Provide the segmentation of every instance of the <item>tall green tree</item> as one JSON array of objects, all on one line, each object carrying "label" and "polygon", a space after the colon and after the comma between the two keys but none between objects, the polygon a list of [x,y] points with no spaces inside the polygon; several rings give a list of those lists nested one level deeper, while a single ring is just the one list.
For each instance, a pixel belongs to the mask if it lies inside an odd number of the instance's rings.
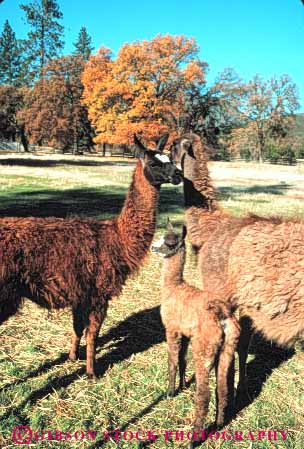
[{"label": "tall green tree", "polygon": [[22,72],[22,66],[21,49],[20,44],[17,40],[14,32],[7,19],[4,24],[3,31],[0,37],[0,84],[5,85],[13,85],[17,86],[21,84]]},{"label": "tall green tree", "polygon": [[64,43],[62,39],[63,33],[63,26],[59,23],[63,16],[58,4],[56,0],[35,0],[28,4],[21,4],[20,7],[25,13],[26,21],[31,28],[26,43],[26,48],[28,60],[28,65],[30,68],[30,76],[33,78],[41,78],[43,75],[43,70],[51,60],[58,57],[63,47]]},{"label": "tall green tree", "polygon": [[73,44],[75,48],[74,54],[81,57],[85,60],[88,60],[94,48],[92,45],[92,40],[90,36],[87,31],[86,27],[81,27],[80,31],[79,32],[77,41]]}]

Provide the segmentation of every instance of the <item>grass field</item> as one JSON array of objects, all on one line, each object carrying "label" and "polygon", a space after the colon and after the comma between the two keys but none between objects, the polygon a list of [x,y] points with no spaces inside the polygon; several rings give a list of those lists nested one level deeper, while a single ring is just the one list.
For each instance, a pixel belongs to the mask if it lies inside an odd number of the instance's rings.
[{"label": "grass field", "polygon": [[[45,441],[32,441],[30,447],[45,448],[148,448],[188,447],[185,441],[165,441],[164,430],[189,432],[193,415],[193,397],[194,393],[193,368],[190,356],[188,371],[189,387],[169,402],[165,397],[167,378],[166,344],[159,316],[160,292],[159,288],[160,262],[156,255],[149,255],[141,271],[128,281],[120,297],[113,299],[99,337],[97,351],[97,370],[100,377],[95,385],[85,378],[85,360],[73,363],[67,360],[71,331],[71,319],[69,311],[49,313],[26,301],[21,312],[0,327],[0,448],[18,447],[11,438],[14,426],[28,426],[41,437],[41,430],[45,431]],[[0,216],[74,216],[107,218],[119,212],[129,185],[133,161],[54,156],[36,157],[12,156],[2,155],[0,159]],[[226,428],[227,432],[243,432],[243,441],[209,440],[202,446],[206,448],[275,449],[304,449],[304,354],[298,346],[295,350],[286,351],[264,341],[258,335],[251,349],[248,368],[250,397],[246,403],[238,404],[238,413]],[[264,215],[304,216],[304,168],[228,163],[212,163],[209,168],[219,190],[222,206],[237,215],[252,212]],[[182,223],[183,216],[181,187],[166,186],[162,189],[157,236],[165,224],[168,214],[174,222]],[[258,440],[258,431],[288,431],[286,442],[277,433],[278,441]],[[135,431],[150,431],[160,436],[157,440],[139,443],[135,438]],[[119,441],[103,441],[103,432],[108,429],[120,429],[123,434]],[[50,441],[46,431],[71,433],[72,439],[68,441]],[[195,261],[189,254],[185,278],[196,283]],[[214,421],[215,401],[213,396],[206,426]],[[96,431],[96,437],[82,432]],[[86,355],[82,346],[82,359]]]}]

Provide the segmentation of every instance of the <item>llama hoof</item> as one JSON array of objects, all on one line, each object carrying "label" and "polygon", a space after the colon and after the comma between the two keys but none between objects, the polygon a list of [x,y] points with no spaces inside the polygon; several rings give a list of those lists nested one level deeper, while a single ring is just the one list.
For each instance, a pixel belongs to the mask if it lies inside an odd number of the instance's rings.
[{"label": "llama hoof", "polygon": [[186,381],[182,381],[184,382],[180,383],[179,387],[179,391],[182,391],[186,389]]},{"label": "llama hoof", "polygon": [[71,361],[75,361],[79,359],[79,355],[75,353],[70,353],[69,356],[69,360]]},{"label": "llama hoof", "polygon": [[216,424],[216,428],[218,429],[222,429],[224,426],[225,420],[223,419],[217,419]]},{"label": "llama hoof", "polygon": [[168,390],[167,393],[166,397],[168,398],[166,399],[171,399],[173,398],[175,394],[174,390]]},{"label": "llama hoof", "polygon": [[87,377],[90,382],[92,383],[96,383],[98,380],[97,376],[96,375],[91,373],[87,373]]},{"label": "llama hoof", "polygon": [[188,449],[195,449],[199,444],[199,442],[197,441],[191,441],[188,446]]}]

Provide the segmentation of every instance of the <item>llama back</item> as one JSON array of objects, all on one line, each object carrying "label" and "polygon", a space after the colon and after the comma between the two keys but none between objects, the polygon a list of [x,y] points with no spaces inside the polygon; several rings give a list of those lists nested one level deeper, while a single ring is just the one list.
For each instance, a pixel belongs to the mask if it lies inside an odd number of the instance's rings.
[{"label": "llama back", "polygon": [[266,219],[254,216],[250,216],[243,219],[232,217],[220,222],[205,244],[201,249],[198,263],[201,279],[205,288],[212,289],[218,288],[221,284],[229,285],[233,295],[233,303],[239,307],[242,315],[249,315],[253,322],[254,327],[264,333],[267,339],[271,339],[282,345],[291,345],[304,331],[304,246],[303,242],[304,230],[304,224],[296,221],[283,221],[277,218]]},{"label": "llama back", "polygon": [[202,233],[206,237],[199,253],[198,266],[199,272],[204,288],[210,290],[221,289],[223,285],[228,284],[228,268],[230,248],[233,242],[242,229],[248,223],[235,217],[228,216],[219,212],[208,214],[204,214],[201,218],[202,223],[199,223],[198,228],[208,229]]},{"label": "llama back", "polygon": [[283,345],[293,344],[295,339],[303,332],[304,322],[304,223],[289,221],[280,223],[266,222],[261,220],[241,230],[237,237],[231,245],[229,257],[229,279],[235,287],[237,294],[236,301],[243,315],[248,313],[257,329],[263,331],[266,337],[274,340]]},{"label": "llama back", "polygon": [[222,288],[216,291],[216,294],[211,290],[200,289],[185,282],[171,289],[167,289],[163,293],[163,299],[161,305],[161,312],[162,320],[166,328],[172,329],[175,327],[177,332],[181,332],[190,338],[202,326],[208,328],[213,325],[220,329],[220,322],[231,316],[231,308],[226,289]]}]

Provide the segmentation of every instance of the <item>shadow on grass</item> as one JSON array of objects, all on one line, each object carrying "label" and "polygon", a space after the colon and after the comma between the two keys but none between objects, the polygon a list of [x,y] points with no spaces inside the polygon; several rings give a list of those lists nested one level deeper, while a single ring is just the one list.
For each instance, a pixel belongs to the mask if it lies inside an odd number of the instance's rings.
[{"label": "shadow on grass", "polygon": [[290,359],[295,353],[294,349],[287,349],[277,346],[277,345],[266,340],[259,334],[255,334],[253,337],[249,352],[255,356],[247,365],[248,395],[245,394],[237,396],[236,403],[235,416],[241,411],[255,401],[261,393],[263,385],[271,374],[277,368],[283,363]]},{"label": "shadow on grass", "polygon": [[[97,347],[97,354],[104,347],[109,344],[104,355],[97,359],[96,367],[97,375],[101,378],[111,366],[128,359],[131,355],[144,352],[156,344],[162,343],[165,339],[165,333],[160,318],[159,307],[154,307],[133,314],[98,338]],[[274,369],[294,355],[294,350],[284,350],[266,341],[261,336],[256,335],[253,340],[250,353],[254,354],[255,358],[248,365],[247,370],[248,374],[249,396],[245,398],[237,398],[236,410],[229,422],[242,410],[249,405],[260,395],[263,385]],[[52,378],[42,387],[32,392],[18,406],[10,407],[0,418],[3,421],[13,416],[18,420],[18,425],[28,426],[31,420],[27,415],[29,408],[56,390],[61,390],[64,396],[64,390],[81,376],[85,375],[85,365],[69,374]],[[62,355],[55,360],[47,362],[23,378],[5,386],[1,390],[3,394],[8,389],[48,371],[53,366],[64,363],[67,359],[67,355]],[[135,424],[141,418],[152,411],[155,406],[166,398],[163,392],[141,411],[119,426],[120,431],[126,431],[129,425]],[[87,449],[97,449],[104,446],[106,442],[100,437]],[[194,376],[187,382],[187,388],[194,382]],[[151,446],[149,442],[142,442],[142,448]],[[115,429],[106,429],[110,432]]]},{"label": "shadow on grass", "polygon": [[[49,189],[24,192],[17,192],[7,196],[3,195],[1,197],[0,217],[51,217],[65,218],[77,215],[86,218],[96,218],[114,216],[120,212],[127,194],[127,190],[113,186],[98,189],[88,188],[61,190],[53,190]],[[163,190],[160,197],[159,208],[160,213],[170,213],[181,209],[182,204],[182,195],[180,191],[174,187],[170,187]]]},{"label": "shadow on grass", "polygon": [[121,188],[111,187],[111,189],[88,189],[50,190],[41,190],[15,193],[10,195],[1,197],[0,217],[12,216],[19,217],[52,217],[64,218],[75,215],[83,215],[86,217],[94,218],[100,214],[116,214],[121,210],[125,197],[125,192]]},{"label": "shadow on grass", "polygon": [[0,165],[20,166],[44,168],[53,167],[64,165],[76,166],[91,167],[99,167],[123,166],[127,167],[131,165],[136,163],[136,159],[122,161],[96,160],[97,159],[91,160],[87,159],[91,156],[85,156],[85,159],[81,160],[70,160],[65,158],[61,160],[59,156],[56,160],[51,159],[15,158],[9,157],[0,159]]},{"label": "shadow on grass", "polygon": [[28,374],[21,379],[16,380],[11,383],[6,384],[1,387],[0,390],[0,394],[9,388],[12,388],[27,381],[28,380],[33,378],[39,376],[53,367],[57,366],[62,364],[68,360],[68,355],[66,354],[61,354],[60,356],[55,359],[47,361],[40,366],[39,367]]},{"label": "shadow on grass", "polygon": [[98,377],[102,377],[110,366],[128,359],[131,355],[143,352],[155,345],[165,341],[165,333],[160,316],[160,308],[157,306],[136,313],[109,330],[106,334],[99,337],[97,343],[97,354],[107,343],[112,342],[107,349],[111,350],[97,360],[96,371]]},{"label": "shadow on grass", "polygon": [[[247,365],[249,391],[249,395],[246,399],[237,398],[236,411],[226,423],[227,426],[243,409],[251,404],[261,393],[263,385],[274,370],[293,356],[295,352],[292,350],[285,350],[265,340],[257,333],[253,339],[250,351],[256,357]],[[161,401],[166,399],[166,394],[161,394],[147,406],[120,426],[119,429],[122,433],[127,430],[129,426],[135,424],[141,418],[152,411],[154,407],[158,405]],[[106,445],[107,442],[101,437],[86,449],[97,449]],[[142,441],[138,447],[143,449],[151,446],[154,442]],[[217,430],[215,425],[212,424],[206,429],[207,433]],[[186,389],[195,381],[194,376],[187,382]],[[198,443],[194,447],[203,446],[204,442]],[[107,429],[110,434],[115,429]]]},{"label": "shadow on grass", "polygon": [[[127,430],[129,426],[134,424],[141,418],[151,412],[154,408],[156,406],[163,400],[167,400],[166,393],[162,393],[154,400],[147,406],[143,408],[140,412],[121,425],[119,428],[120,431],[123,432]],[[100,438],[95,440],[93,444],[86,449],[98,449],[103,446],[108,442],[103,439],[104,438]],[[142,449],[150,446],[154,441],[141,441],[138,446],[139,449]],[[193,375],[186,383],[186,388],[189,388],[194,382],[195,379]],[[111,434],[115,429],[107,429],[107,433]],[[170,402],[170,398],[168,401]]]},{"label": "shadow on grass", "polygon": [[[110,367],[127,359],[132,355],[143,352],[155,345],[161,343],[165,340],[165,333],[160,319],[159,306],[141,311],[131,315],[116,326],[112,328],[105,334],[99,337],[97,343],[97,353],[100,352],[100,346],[111,342],[108,352],[96,360],[96,372],[98,377],[102,377]],[[52,393],[54,389],[65,389],[80,377],[85,374],[85,365],[69,374],[62,376],[53,377],[46,385],[30,393],[18,406],[10,407],[7,410],[0,418],[3,421],[13,415],[18,418],[18,425],[29,425],[29,419],[25,415],[25,409]],[[67,355],[62,355],[55,360],[47,362],[21,379],[4,386],[1,390],[2,394],[8,389],[48,371],[49,368],[59,364],[64,363],[67,359]]]},{"label": "shadow on grass", "polygon": [[251,195],[261,194],[284,195],[288,189],[292,188],[292,185],[284,183],[278,183],[280,184],[260,185],[255,185],[248,187],[242,187],[224,186],[217,188],[221,200],[226,200],[232,197],[242,194],[253,194]]}]

